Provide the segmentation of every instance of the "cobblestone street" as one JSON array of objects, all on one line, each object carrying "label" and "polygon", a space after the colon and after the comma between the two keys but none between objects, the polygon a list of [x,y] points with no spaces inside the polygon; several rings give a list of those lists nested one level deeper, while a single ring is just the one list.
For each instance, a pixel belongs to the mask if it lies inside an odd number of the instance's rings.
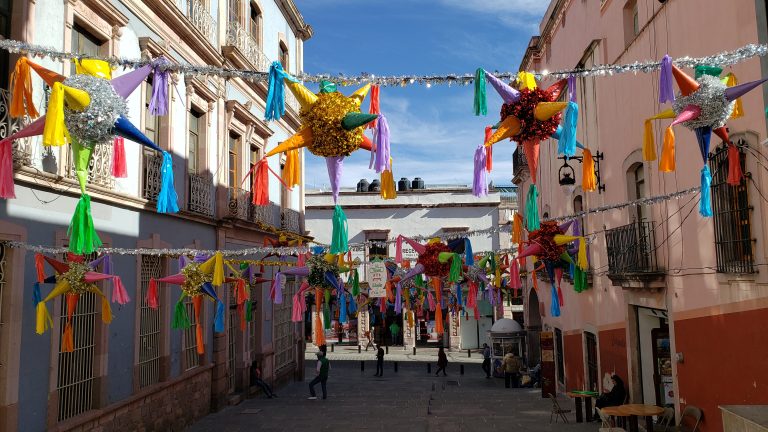
[{"label": "cobblestone street", "polygon": [[[193,432],[222,431],[297,431],[301,430],[324,431],[467,431],[597,431],[598,423],[576,424],[573,412],[569,416],[569,424],[549,423],[551,402],[540,397],[540,389],[505,389],[503,379],[485,379],[479,365],[465,364],[465,375],[459,375],[459,364],[449,364],[447,377],[428,375],[424,363],[399,363],[397,374],[392,363],[386,363],[384,378],[373,377],[375,362],[366,362],[365,372],[361,374],[359,361],[332,361],[332,368],[328,384],[328,400],[308,400],[307,382],[298,382],[276,390],[280,398],[270,399],[259,396],[206,417],[188,429]],[[306,374],[308,379],[314,376],[314,362],[310,362]],[[559,399],[563,408],[574,408],[571,400]]]}]

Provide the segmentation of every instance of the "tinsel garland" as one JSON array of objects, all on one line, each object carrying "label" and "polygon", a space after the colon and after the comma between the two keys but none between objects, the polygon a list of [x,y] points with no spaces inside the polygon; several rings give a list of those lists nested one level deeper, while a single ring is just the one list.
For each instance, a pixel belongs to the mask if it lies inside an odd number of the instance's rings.
[{"label": "tinsel garland", "polygon": [[520,91],[520,98],[515,102],[511,104],[503,104],[500,113],[502,121],[511,115],[516,117],[520,122],[520,132],[514,137],[516,141],[520,142],[531,141],[540,141],[549,138],[557,129],[562,117],[562,113],[558,113],[547,120],[541,121],[536,119],[534,115],[536,106],[541,102],[554,102],[552,94],[540,88],[532,90],[525,89]]},{"label": "tinsel garland", "polygon": [[430,277],[444,277],[449,274],[451,266],[451,262],[439,263],[439,254],[442,252],[451,252],[450,248],[445,243],[438,242],[426,245],[426,251],[418,256],[417,263],[424,265],[424,274]]},{"label": "tinsel garland", "polygon": [[361,112],[355,101],[337,92],[330,92],[317,94],[318,100],[311,107],[301,110],[300,115],[303,124],[309,127],[312,132],[312,145],[307,149],[315,155],[325,157],[346,156],[358,149],[362,141],[363,129],[358,128],[348,131],[341,127],[341,121],[349,112]]},{"label": "tinsel garland", "polygon": [[543,249],[541,253],[536,255],[538,259],[551,262],[559,261],[561,256],[566,250],[566,245],[558,245],[555,243],[554,236],[565,234],[558,226],[556,222],[549,222],[541,222],[541,225],[539,229],[529,233],[528,238],[528,243],[539,245]]},{"label": "tinsel garland", "polygon": [[334,288],[327,280],[325,274],[330,271],[337,279],[339,275],[339,269],[337,264],[329,262],[321,255],[314,255],[307,260],[307,267],[311,270],[308,279],[310,286],[318,288],[326,288],[330,289]]}]

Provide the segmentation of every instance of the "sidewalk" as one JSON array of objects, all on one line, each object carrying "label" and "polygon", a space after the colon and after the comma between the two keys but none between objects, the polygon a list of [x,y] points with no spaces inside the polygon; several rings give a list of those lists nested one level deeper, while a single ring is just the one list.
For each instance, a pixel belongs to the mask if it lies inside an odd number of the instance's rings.
[{"label": "sidewalk", "polygon": [[[401,346],[390,346],[388,349],[388,354],[385,354],[385,362],[413,362],[436,363],[439,349],[431,347],[416,347],[416,355],[413,354],[413,348],[405,349]],[[359,354],[357,346],[338,345],[332,346],[328,345],[327,353],[329,360],[368,361],[375,361],[376,351],[374,348],[369,348],[367,352],[364,347]],[[450,363],[474,363],[481,364],[483,360],[481,350],[473,350],[468,358],[467,350],[461,351],[451,351],[444,349]],[[305,353],[305,360],[316,360],[315,353],[320,350],[313,344],[307,343]]]},{"label": "sidewalk", "polygon": [[[373,377],[372,368],[360,373],[358,361],[332,361],[328,387],[328,399],[308,400],[308,382],[297,382],[275,390],[280,398],[268,399],[260,396],[207,416],[187,429],[192,432],[251,431],[275,432],[280,431],[396,431],[401,432],[420,431],[481,431],[485,432],[504,431],[597,432],[600,423],[575,423],[574,412],[568,413],[569,424],[550,423],[551,401],[542,398],[540,389],[505,389],[503,379],[485,379],[481,373],[459,375],[459,365],[449,364],[447,377],[428,375],[418,363],[401,364],[397,373],[391,365],[385,365],[384,378]],[[560,397],[559,402],[563,408],[573,408],[573,401]],[[305,369],[308,379],[314,376],[314,362]]]}]

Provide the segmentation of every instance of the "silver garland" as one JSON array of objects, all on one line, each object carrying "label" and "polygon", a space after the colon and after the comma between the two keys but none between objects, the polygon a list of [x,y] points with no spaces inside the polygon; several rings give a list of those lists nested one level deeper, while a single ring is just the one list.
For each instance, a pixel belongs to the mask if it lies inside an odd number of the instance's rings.
[{"label": "silver garland", "polygon": [[[160,64],[155,60],[125,59],[127,58],[90,56],[57,50],[53,48],[8,39],[0,41],[0,48],[13,53],[28,54],[42,58],[49,58],[60,61],[89,58],[106,61],[113,66],[125,69],[135,69],[151,64],[158,67],[162,70],[190,75],[215,76],[225,78],[241,78],[246,80],[264,82],[268,80],[268,71],[245,70],[206,65],[174,64],[168,63]],[[316,83],[325,80],[344,86],[355,86],[368,83],[384,86],[395,86],[422,85],[428,87],[435,85],[471,85],[474,81],[474,73],[435,75],[402,75],[378,76],[368,73],[363,73],[359,75],[301,74],[296,77],[303,81]],[[646,61],[619,65],[599,65],[586,69],[566,69],[549,72],[545,70],[532,73],[539,79],[544,78],[562,79],[570,76],[583,77],[611,76],[615,74],[634,73],[649,73],[660,69],[660,61]],[[721,66],[732,65],[757,56],[765,56],[768,52],[768,44],[750,44],[732,51],[726,51],[706,57],[683,57],[673,60],[674,65],[683,68],[692,68],[701,64]],[[517,71],[498,72],[494,71],[494,75],[503,80],[514,80],[517,76]]]},{"label": "silver garland", "polygon": [[703,75],[696,80],[701,84],[698,90],[687,96],[678,95],[673,104],[673,110],[677,116],[689,105],[693,105],[699,107],[701,111],[700,115],[695,119],[681,123],[686,127],[693,130],[698,128],[707,127],[714,129],[724,126],[726,122],[732,113],[735,105],[735,101],[728,101],[725,97],[725,91],[727,87],[719,78],[708,75]]},{"label": "silver garland", "polygon": [[127,114],[127,105],[125,100],[116,93],[110,82],[104,79],[82,74],[78,74],[67,79],[62,83],[67,86],[85,91],[90,97],[90,104],[82,111],[73,110],[65,107],[65,121],[67,129],[71,136],[83,143],[94,144],[107,144],[111,142],[114,135],[113,130],[115,122],[119,117]]}]

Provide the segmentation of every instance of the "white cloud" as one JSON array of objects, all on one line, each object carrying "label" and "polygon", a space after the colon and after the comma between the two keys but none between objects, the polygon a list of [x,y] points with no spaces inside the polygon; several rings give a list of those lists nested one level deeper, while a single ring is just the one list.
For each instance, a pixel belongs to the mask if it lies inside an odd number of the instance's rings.
[{"label": "white cloud", "polygon": [[444,5],[477,13],[496,17],[509,27],[522,27],[528,30],[536,33],[542,16],[548,7],[550,1],[544,0],[438,0]]}]

